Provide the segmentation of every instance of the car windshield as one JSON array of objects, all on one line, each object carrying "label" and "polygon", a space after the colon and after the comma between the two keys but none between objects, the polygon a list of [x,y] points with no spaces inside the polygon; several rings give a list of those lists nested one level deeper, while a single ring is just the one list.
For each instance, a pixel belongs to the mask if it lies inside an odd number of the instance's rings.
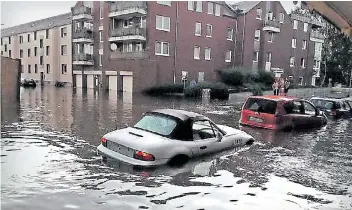
[{"label": "car windshield", "polygon": [[249,110],[256,112],[271,114],[275,114],[277,105],[277,102],[275,101],[265,99],[257,98],[249,98],[246,103],[244,107],[244,109]]},{"label": "car windshield", "polygon": [[173,119],[165,116],[155,115],[145,115],[139,122],[134,125],[134,128],[136,128],[152,132],[161,135],[165,136],[170,135],[175,128],[177,124],[176,120]]},{"label": "car windshield", "polygon": [[334,103],[331,101],[319,99],[312,99],[311,101],[317,108],[324,109],[328,109],[328,110],[333,108],[334,107]]}]

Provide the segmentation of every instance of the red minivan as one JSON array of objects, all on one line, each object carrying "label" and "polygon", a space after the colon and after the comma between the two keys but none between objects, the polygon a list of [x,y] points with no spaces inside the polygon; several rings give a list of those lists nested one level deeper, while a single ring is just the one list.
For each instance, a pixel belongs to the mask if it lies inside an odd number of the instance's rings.
[{"label": "red minivan", "polygon": [[305,100],[294,98],[296,97],[280,96],[270,96],[252,96],[248,97],[242,108],[240,122],[239,120],[240,125],[243,125],[268,129],[277,130],[301,128],[308,128],[319,127],[323,126],[327,124],[327,117],[321,112],[311,103]]}]

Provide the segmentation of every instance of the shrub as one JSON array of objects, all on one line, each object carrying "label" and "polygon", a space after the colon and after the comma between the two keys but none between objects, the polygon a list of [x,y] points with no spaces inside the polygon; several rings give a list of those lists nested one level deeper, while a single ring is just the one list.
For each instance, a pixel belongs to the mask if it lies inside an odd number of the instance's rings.
[{"label": "shrub", "polygon": [[210,98],[215,99],[215,98],[220,99],[228,99],[229,95],[229,91],[227,86],[223,84],[219,83],[214,84],[210,83],[202,82],[203,83],[198,83],[197,85],[192,87],[188,86],[185,90],[185,97],[201,97],[202,95],[202,90],[205,89],[210,89]]},{"label": "shrub", "polygon": [[221,81],[226,84],[228,85],[235,86],[241,86],[244,82],[244,77],[243,72],[235,69],[230,69],[228,70],[222,71],[220,74]]},{"label": "shrub", "polygon": [[273,84],[274,78],[273,74],[270,72],[263,71],[259,71],[258,74],[258,82],[261,83],[262,83],[267,86],[271,86]]},{"label": "shrub", "polygon": [[184,89],[184,85],[179,83],[175,84],[173,84],[158,86],[148,88],[141,92],[145,93],[143,94],[154,95],[165,95],[177,93],[183,93]]}]

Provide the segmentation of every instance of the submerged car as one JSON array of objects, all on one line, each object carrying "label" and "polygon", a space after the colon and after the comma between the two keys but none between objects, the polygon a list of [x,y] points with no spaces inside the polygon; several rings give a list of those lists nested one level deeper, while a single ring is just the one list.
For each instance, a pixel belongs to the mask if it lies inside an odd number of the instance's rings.
[{"label": "submerged car", "polygon": [[22,79],[21,81],[21,85],[24,87],[36,87],[36,81],[35,83],[34,79]]},{"label": "submerged car", "polygon": [[183,110],[165,109],[151,111],[146,113],[134,126],[110,132],[101,138],[101,143],[98,147],[98,153],[102,154],[103,158],[110,157],[138,166],[155,166],[169,163],[174,164],[185,162],[190,158],[220,151],[240,146],[253,144],[254,138],[250,135],[237,129],[222,125],[217,125],[208,118],[200,114]]},{"label": "submerged car", "polygon": [[314,97],[309,100],[314,104],[314,105],[326,114],[326,116],[331,117],[335,119],[344,118],[351,118],[352,116],[352,109],[351,105],[348,100],[344,99],[332,98],[324,98]]},{"label": "submerged car", "polygon": [[327,125],[327,117],[312,104],[308,101],[286,96],[273,96],[252,96],[248,97],[242,108],[239,124],[247,126],[256,127],[274,130],[290,130],[298,128],[308,128],[321,127]]}]

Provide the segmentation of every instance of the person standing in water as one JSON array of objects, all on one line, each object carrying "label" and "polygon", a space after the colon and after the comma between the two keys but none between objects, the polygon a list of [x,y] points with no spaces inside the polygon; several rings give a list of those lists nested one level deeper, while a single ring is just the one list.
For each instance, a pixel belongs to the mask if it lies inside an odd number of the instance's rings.
[{"label": "person standing in water", "polygon": [[274,95],[279,95],[279,83],[277,78],[276,77],[272,86],[274,93]]},{"label": "person standing in water", "polygon": [[284,92],[285,96],[287,96],[289,88],[290,88],[290,82],[288,78],[285,79],[284,88]]},{"label": "person standing in water", "polygon": [[284,95],[284,89],[285,83],[284,78],[280,78],[279,82],[280,94],[280,95]]}]

